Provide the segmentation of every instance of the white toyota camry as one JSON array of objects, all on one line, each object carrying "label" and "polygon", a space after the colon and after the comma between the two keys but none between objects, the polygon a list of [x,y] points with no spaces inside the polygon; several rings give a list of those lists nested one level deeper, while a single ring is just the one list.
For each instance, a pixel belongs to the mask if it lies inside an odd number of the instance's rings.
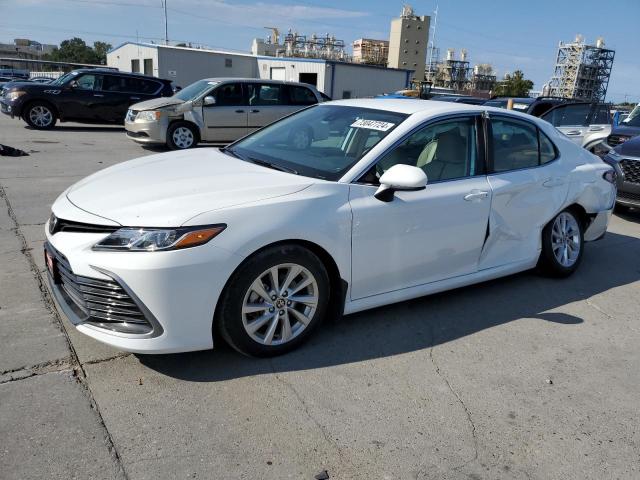
[{"label": "white toyota camry", "polygon": [[300,345],[321,323],[324,317],[346,314],[507,275],[537,266],[556,276],[565,276],[577,269],[584,252],[584,243],[604,236],[615,200],[615,174],[609,166],[569,140],[547,123],[527,115],[486,107],[417,100],[370,99],[332,102],[314,106],[279,121],[223,149],[210,148],[153,155],[109,167],[73,185],[56,199],[46,229],[45,253],[52,289],[59,305],[79,331],[119,349],[141,353],[177,352],[213,348],[214,331],[239,351],[251,355],[277,355]]}]

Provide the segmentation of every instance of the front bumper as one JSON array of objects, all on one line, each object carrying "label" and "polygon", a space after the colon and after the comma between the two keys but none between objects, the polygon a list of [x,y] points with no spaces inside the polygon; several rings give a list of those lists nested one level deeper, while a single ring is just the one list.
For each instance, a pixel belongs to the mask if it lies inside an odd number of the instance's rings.
[{"label": "front bumper", "polygon": [[168,127],[168,121],[167,117],[163,115],[158,121],[147,122],[139,121],[133,121],[125,120],[125,128],[127,137],[135,142],[143,144],[162,144],[166,143],[166,134]]},{"label": "front bumper", "polygon": [[16,101],[10,102],[4,98],[0,98],[0,111],[6,115],[10,115],[12,118],[16,116],[20,117],[21,109],[21,101]]},{"label": "front bumper", "polygon": [[117,349],[137,353],[170,353],[209,349],[213,347],[212,327],[216,304],[227,280],[243,258],[211,244],[183,250],[164,252],[119,252],[95,251],[90,248],[106,234],[62,231],[50,236],[47,222],[45,226],[47,237],[46,248],[64,258],[72,275],[84,279],[115,283],[124,290],[143,313],[152,329],[138,333],[113,331],[107,322],[96,321],[83,310],[62,285],[49,275],[51,288],[57,304],[68,319],[80,332]]},{"label": "front bumper", "polygon": [[615,159],[610,156],[606,156],[603,160],[615,169],[617,176],[617,194],[616,203],[626,206],[640,208],[640,158],[634,157],[629,157],[621,156]]}]

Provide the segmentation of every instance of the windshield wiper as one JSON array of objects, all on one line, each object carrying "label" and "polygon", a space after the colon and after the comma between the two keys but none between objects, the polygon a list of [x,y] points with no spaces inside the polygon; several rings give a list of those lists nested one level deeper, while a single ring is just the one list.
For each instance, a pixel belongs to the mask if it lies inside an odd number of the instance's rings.
[{"label": "windshield wiper", "polygon": [[263,160],[252,157],[247,157],[248,160],[256,164],[269,168],[289,173],[296,174],[297,176],[298,172],[296,170]]}]

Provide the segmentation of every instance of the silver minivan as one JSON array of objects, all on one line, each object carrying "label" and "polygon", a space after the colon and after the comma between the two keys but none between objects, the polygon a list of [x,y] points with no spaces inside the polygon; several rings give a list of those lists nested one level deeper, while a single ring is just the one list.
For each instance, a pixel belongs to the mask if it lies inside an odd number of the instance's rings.
[{"label": "silver minivan", "polygon": [[128,111],[125,120],[126,133],[129,138],[141,144],[165,144],[172,149],[185,149],[193,147],[199,142],[229,143],[302,108],[331,99],[312,86],[307,84],[270,80],[230,78],[213,78],[200,80],[186,87],[171,97],[154,99],[132,105]]}]

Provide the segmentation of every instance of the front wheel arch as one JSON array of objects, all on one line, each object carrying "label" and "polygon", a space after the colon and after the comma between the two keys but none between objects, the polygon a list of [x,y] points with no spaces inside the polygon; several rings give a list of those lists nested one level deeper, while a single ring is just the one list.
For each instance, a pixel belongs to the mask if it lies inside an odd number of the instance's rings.
[{"label": "front wheel arch", "polygon": [[28,113],[32,106],[36,104],[42,104],[51,110],[55,117],[61,121],[65,120],[61,115],[57,107],[51,102],[47,100],[42,99],[34,98],[25,103],[22,108],[21,114],[22,120],[28,123]]},{"label": "front wheel arch", "polygon": [[214,337],[214,346],[219,339],[220,333],[216,319],[220,316],[221,300],[229,286],[230,281],[241,267],[251,259],[265,250],[283,245],[296,245],[307,249],[316,255],[320,260],[327,271],[329,278],[329,307],[327,311],[327,317],[335,319],[340,318],[343,314],[348,288],[348,282],[342,278],[338,267],[332,255],[325,249],[321,246],[313,242],[300,239],[293,239],[289,240],[283,240],[265,245],[248,255],[233,271],[229,276],[218,298],[212,323],[212,333]]},{"label": "front wheel arch", "polygon": [[166,142],[169,143],[169,133],[172,127],[176,124],[181,124],[189,126],[193,130],[194,134],[194,144],[200,143],[202,138],[201,133],[199,126],[195,123],[191,121],[182,119],[175,119],[171,120],[167,127],[166,134]]}]

